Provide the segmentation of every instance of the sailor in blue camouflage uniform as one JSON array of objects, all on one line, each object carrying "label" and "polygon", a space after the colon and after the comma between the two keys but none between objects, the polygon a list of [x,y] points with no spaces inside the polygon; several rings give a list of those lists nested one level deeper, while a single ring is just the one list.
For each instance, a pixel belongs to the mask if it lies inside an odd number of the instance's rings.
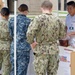
[{"label": "sailor in blue camouflage uniform", "polygon": [[[17,53],[16,52],[17,56],[17,62],[16,60],[17,64],[16,68],[17,67],[16,73],[17,71],[17,75],[26,75],[27,73],[28,63],[29,65],[30,53],[31,48],[30,44],[25,40],[27,39],[26,36],[27,29],[29,25],[31,20],[25,16],[28,14],[28,6],[25,4],[21,4],[18,9],[20,12],[20,14],[18,14],[17,18],[17,22],[16,26],[17,24],[16,35],[16,43],[17,49],[16,47]],[[11,44],[11,53],[10,51],[11,57],[10,58],[12,66],[12,70],[10,75],[14,75],[14,38]],[[9,22],[9,26],[10,34],[13,39],[14,35],[14,18],[11,18]]]}]

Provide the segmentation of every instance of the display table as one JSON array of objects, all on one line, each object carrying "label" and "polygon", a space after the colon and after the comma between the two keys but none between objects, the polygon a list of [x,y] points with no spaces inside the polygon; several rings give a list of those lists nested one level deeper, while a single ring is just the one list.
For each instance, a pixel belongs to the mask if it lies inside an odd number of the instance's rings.
[{"label": "display table", "polygon": [[[65,47],[59,46],[59,50],[60,50],[59,54],[60,58],[59,66],[57,75],[75,75],[75,70],[74,72],[75,68],[75,51],[74,53],[75,49],[69,46],[70,47]],[[30,63],[29,63],[27,75],[36,75],[35,71],[34,70],[33,59],[34,61],[33,51],[31,49],[30,56]]]},{"label": "display table", "polygon": [[61,70],[61,74],[64,75],[75,75],[75,71],[74,71],[75,69],[74,65],[75,67],[75,49],[69,46],[70,47],[67,47],[59,46],[59,50],[60,50],[59,54],[60,58],[59,66],[58,73],[57,75],[61,75],[59,74]]}]

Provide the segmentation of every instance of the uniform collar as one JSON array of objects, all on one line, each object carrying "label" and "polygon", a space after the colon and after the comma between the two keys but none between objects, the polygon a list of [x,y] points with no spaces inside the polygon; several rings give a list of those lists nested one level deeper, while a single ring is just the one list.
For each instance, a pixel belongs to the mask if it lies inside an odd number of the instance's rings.
[{"label": "uniform collar", "polygon": [[25,16],[26,18],[26,15],[22,14],[18,14],[18,16]]},{"label": "uniform collar", "polygon": [[75,15],[73,16],[72,16],[69,14],[70,17],[75,17]]},{"label": "uniform collar", "polygon": [[52,13],[42,13],[48,15],[52,15]]},{"label": "uniform collar", "polygon": [[1,20],[7,21],[9,20],[5,19],[1,18]]}]

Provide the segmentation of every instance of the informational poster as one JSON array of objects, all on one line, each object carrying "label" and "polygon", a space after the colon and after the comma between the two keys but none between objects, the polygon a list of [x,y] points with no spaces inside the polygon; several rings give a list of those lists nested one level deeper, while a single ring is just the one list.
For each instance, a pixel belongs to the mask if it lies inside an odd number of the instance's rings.
[{"label": "informational poster", "polygon": [[[73,50],[74,52],[75,50],[75,49],[70,48],[72,47],[67,48],[69,47],[64,47],[60,46],[59,49],[60,50],[59,57],[60,59],[59,66],[58,70],[57,75],[75,75],[75,52],[73,54]],[[36,75],[35,70],[34,72],[34,67],[33,62],[34,58],[32,50],[31,49],[30,56],[30,63],[29,63],[27,75]],[[46,75],[47,75],[47,74],[46,73]]]},{"label": "informational poster", "polygon": [[[61,75],[71,75],[71,56],[70,56],[72,51],[71,49],[68,49],[64,47],[59,47],[60,53],[59,53],[60,62],[59,62],[58,74],[57,75],[60,75],[60,73],[61,73]],[[60,72],[61,71],[61,72]]]}]

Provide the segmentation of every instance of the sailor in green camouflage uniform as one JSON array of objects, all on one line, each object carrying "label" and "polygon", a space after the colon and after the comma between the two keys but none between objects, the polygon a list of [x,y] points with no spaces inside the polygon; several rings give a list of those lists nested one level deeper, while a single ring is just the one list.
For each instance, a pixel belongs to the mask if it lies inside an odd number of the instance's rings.
[{"label": "sailor in green camouflage uniform", "polygon": [[9,15],[9,11],[7,7],[6,9],[5,7],[1,9],[1,17],[2,17],[0,21],[0,68],[2,68],[2,75],[10,75],[10,65],[11,67],[10,62],[10,41],[11,43],[10,39],[11,39],[9,35],[8,22]]},{"label": "sailor in green camouflage uniform", "polygon": [[[34,18],[34,19],[29,26],[27,33],[27,39],[30,44],[32,44],[31,46],[35,45],[36,47],[33,49],[34,55],[34,66],[36,74],[37,75],[46,75],[47,72],[47,75],[56,75],[57,73],[59,61],[59,51],[57,41],[58,40],[64,37],[65,35],[65,25],[63,25],[63,23],[56,17],[51,13],[52,9],[52,3],[49,1],[44,1],[41,6],[42,14]],[[37,41],[35,43],[34,41],[34,37],[36,40]],[[38,44],[36,45],[36,43],[37,42]],[[35,44],[32,43],[34,42],[34,43]]]}]

